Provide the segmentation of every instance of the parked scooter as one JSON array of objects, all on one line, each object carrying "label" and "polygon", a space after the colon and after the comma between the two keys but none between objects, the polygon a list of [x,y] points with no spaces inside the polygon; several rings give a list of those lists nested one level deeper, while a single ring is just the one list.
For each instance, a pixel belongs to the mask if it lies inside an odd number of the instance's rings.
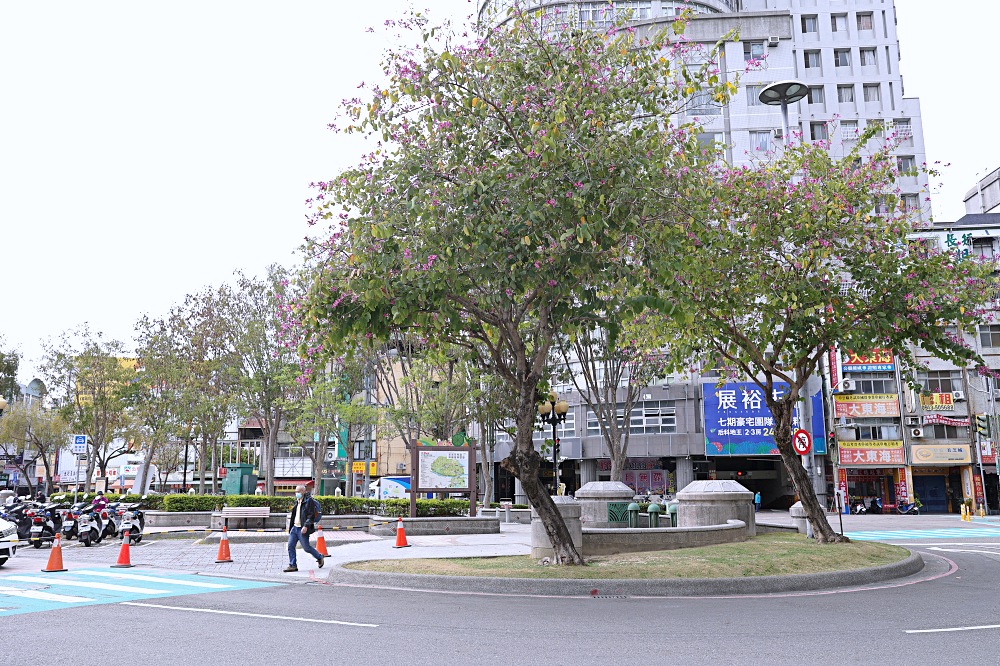
[{"label": "parked scooter", "polygon": [[859,499],[852,506],[852,514],[863,514],[867,513],[866,507],[863,501]]},{"label": "parked scooter", "polygon": [[48,503],[27,512],[27,515],[31,517],[31,523],[29,540],[34,548],[38,549],[46,542],[52,543],[56,533],[61,531],[62,520],[59,511],[60,505],[56,503]]},{"label": "parked scooter", "polygon": [[126,532],[128,533],[130,543],[139,543],[142,539],[144,527],[144,512],[139,508],[141,503],[134,503],[119,508],[118,513],[121,517],[121,521],[119,527],[119,538],[123,539]]},{"label": "parked scooter", "polygon": [[98,511],[97,512],[92,504],[81,509],[77,519],[78,539],[85,547],[89,547],[92,543],[99,543],[104,537],[105,526]]},{"label": "parked scooter", "polygon": [[62,527],[62,537],[64,541],[72,540],[78,538],[78,522],[80,514],[83,508],[90,503],[85,501],[73,504],[67,512],[63,520]]},{"label": "parked scooter", "polygon": [[29,501],[22,501],[5,507],[4,508],[4,513],[0,515],[3,519],[15,524],[17,527],[17,535],[19,540],[28,540],[32,523],[32,516],[28,516],[27,512],[33,509],[35,504]]},{"label": "parked scooter", "polygon": [[914,515],[919,515],[919,509],[916,502],[910,503],[898,503],[896,509],[899,514],[905,515],[909,514]]},{"label": "parked scooter", "polygon": [[867,509],[868,513],[877,514],[883,514],[883,508],[881,498],[877,497],[873,497]]}]

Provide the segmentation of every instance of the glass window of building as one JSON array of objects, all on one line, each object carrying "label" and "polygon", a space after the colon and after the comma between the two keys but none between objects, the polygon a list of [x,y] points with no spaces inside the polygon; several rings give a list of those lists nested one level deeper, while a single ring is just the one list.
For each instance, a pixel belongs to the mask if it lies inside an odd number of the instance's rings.
[{"label": "glass window of building", "polygon": [[713,99],[712,92],[708,91],[701,91],[692,96],[689,103],[688,115],[693,116],[721,115],[721,106]]},{"label": "glass window of building", "polygon": [[759,60],[764,57],[764,41],[744,41],[743,43],[744,57],[745,61]]},{"label": "glass window of building", "polygon": [[894,373],[890,372],[870,372],[868,373],[852,373],[850,376],[855,382],[857,386],[856,392],[860,394],[897,394],[897,386]]},{"label": "glass window of building", "polygon": [[873,15],[870,13],[857,13],[857,26],[859,31],[865,30],[869,31],[873,30]]},{"label": "glass window of building", "polygon": [[814,15],[803,15],[801,18],[801,27],[803,33],[814,33],[818,32],[818,16]]},{"label": "glass window of building", "polygon": [[825,103],[824,86],[814,86],[808,88],[808,100],[809,104],[821,104]]},{"label": "glass window of building", "polygon": [[[837,90],[839,103],[853,103],[855,100],[855,91],[853,85],[838,85]],[[855,127],[856,129],[856,122]]]},{"label": "glass window of building", "polygon": [[903,194],[901,198],[904,210],[909,211],[916,211],[920,209],[919,195],[913,194]]},{"label": "glass window of building", "polygon": [[847,14],[833,14],[831,17],[831,30],[835,33],[847,33]]},{"label": "glass window of building", "polygon": [[974,238],[972,242],[972,250],[973,254],[985,259],[991,259],[995,258],[994,245],[992,238]]},{"label": "glass window of building", "polygon": [[910,119],[896,119],[893,124],[894,126],[894,130],[900,140],[912,139],[912,127]]},{"label": "glass window of building", "polygon": [[876,48],[860,48],[860,58],[862,66],[872,66],[877,65]]},{"label": "glass window of building", "polygon": [[755,106],[760,107],[765,105],[760,101],[759,96],[764,87],[763,85],[746,85],[747,106]]},{"label": "glass window of building", "polygon": [[851,64],[851,53],[850,49],[834,49],[834,59],[836,67],[849,67]]},{"label": "glass window of building", "polygon": [[1000,347],[1000,325],[984,325],[979,327],[980,343],[982,347]]},{"label": "glass window of building", "polygon": [[865,84],[863,87],[865,102],[878,102],[881,100],[880,89],[880,84]]},{"label": "glass window of building", "polygon": [[905,156],[898,156],[897,159],[898,170],[902,173],[907,173],[915,171],[916,167],[915,158],[914,156]]},{"label": "glass window of building", "polygon": [[969,429],[966,427],[959,427],[940,424],[924,425],[925,437],[930,437],[936,439],[955,439],[968,441],[969,437]]},{"label": "glass window of building", "polygon": [[805,68],[821,68],[821,56],[820,51],[816,50],[804,51],[804,64]]},{"label": "glass window of building", "polygon": [[840,122],[840,129],[842,140],[846,143],[856,143],[859,131],[857,121],[849,121],[845,120]]},{"label": "glass window of building", "polygon": [[810,124],[810,131],[811,139],[815,141],[828,139],[828,135],[827,124],[824,122],[814,122]]},{"label": "glass window of building", "polygon": [[[961,372],[958,370],[942,370],[938,371],[929,371],[918,373],[918,380],[924,391],[931,393],[949,393],[962,390]],[[998,336],[1000,336],[1000,327],[998,327]],[[997,338],[998,344],[1000,344],[1000,337]]]},{"label": "glass window of building", "polygon": [[750,131],[750,149],[753,151],[759,151],[766,152],[772,150],[772,132],[769,130],[764,130],[762,131]]},{"label": "glass window of building", "polygon": [[900,425],[898,421],[890,418],[868,418],[854,420],[853,424],[845,428],[838,428],[838,436],[842,439],[848,441],[873,440],[900,440]]}]

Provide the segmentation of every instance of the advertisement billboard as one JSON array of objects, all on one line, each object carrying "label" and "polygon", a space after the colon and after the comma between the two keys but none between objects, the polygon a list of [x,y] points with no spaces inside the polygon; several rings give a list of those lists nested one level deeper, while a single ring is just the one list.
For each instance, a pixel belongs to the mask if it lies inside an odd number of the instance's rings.
[{"label": "advertisement billboard", "polygon": [[[774,419],[764,400],[763,390],[753,382],[738,382],[718,387],[712,384],[703,384],[704,409],[706,436],[706,456],[779,455],[774,436]],[[807,427],[812,431],[814,452],[818,454],[826,454],[826,439],[821,392],[817,390],[810,398],[812,413],[811,423]],[[774,387],[775,397],[780,398],[788,389],[787,383],[776,383]],[[797,405],[792,420],[792,430],[802,427]]]}]

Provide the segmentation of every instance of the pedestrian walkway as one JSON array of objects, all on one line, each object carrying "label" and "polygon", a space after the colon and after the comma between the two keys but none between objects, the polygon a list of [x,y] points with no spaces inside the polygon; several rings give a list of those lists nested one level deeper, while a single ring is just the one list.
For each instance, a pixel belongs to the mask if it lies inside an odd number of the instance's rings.
[{"label": "pedestrian walkway", "polygon": [[237,579],[213,577],[154,569],[123,572],[106,569],[89,568],[57,573],[20,573],[0,574],[0,616],[56,610],[76,607],[179,596],[270,587],[277,584]]}]

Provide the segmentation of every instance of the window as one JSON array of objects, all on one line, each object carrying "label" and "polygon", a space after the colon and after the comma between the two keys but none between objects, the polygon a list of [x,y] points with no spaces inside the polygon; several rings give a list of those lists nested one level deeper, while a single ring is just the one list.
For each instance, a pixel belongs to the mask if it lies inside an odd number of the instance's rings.
[{"label": "window", "polygon": [[853,103],[855,100],[854,85],[838,85],[837,90],[839,103]]},{"label": "window", "polygon": [[809,104],[823,104],[825,100],[824,89],[822,86],[809,87],[808,98]]},{"label": "window", "polygon": [[904,140],[912,139],[912,127],[910,119],[896,119],[894,122],[894,129],[899,139]]},{"label": "window", "polygon": [[914,156],[899,156],[897,159],[898,170],[902,173],[914,172],[916,168]]},{"label": "window", "polygon": [[750,150],[766,152],[772,150],[772,133],[769,129],[762,131],[750,131]]},{"label": "window", "polygon": [[900,440],[900,427],[898,421],[892,419],[878,418],[856,419],[853,427],[846,428],[848,436],[843,438],[849,441],[853,439],[849,436],[853,430],[854,441],[865,440]]},{"label": "window", "polygon": [[828,139],[828,132],[826,123],[822,122],[814,122],[810,124],[811,139],[815,141],[818,140],[824,140]]},{"label": "window", "polygon": [[688,115],[695,116],[721,115],[721,108],[713,99],[711,91],[701,91],[691,96]]},{"label": "window", "polygon": [[1000,347],[1000,325],[983,325],[979,327],[980,343],[982,347]]},{"label": "window", "polygon": [[919,196],[915,194],[903,194],[901,198],[904,210],[909,211],[917,211],[920,209]]},{"label": "window", "polygon": [[762,102],[760,101],[759,96],[764,87],[763,85],[746,85],[747,105],[750,106],[764,106]]},{"label": "window", "polygon": [[847,14],[840,14],[838,15],[831,15],[831,28],[834,33],[847,33]]},{"label": "window", "polygon": [[818,17],[815,15],[805,15],[801,17],[801,25],[803,33],[814,33],[818,32]]},{"label": "window", "polygon": [[969,431],[968,427],[960,427],[938,424],[928,426],[924,426],[925,437],[930,437],[934,439],[959,439],[968,441],[969,435]]},{"label": "window", "polygon": [[821,68],[821,58],[820,51],[816,50],[804,51],[804,64],[805,68]]},{"label": "window", "polygon": [[866,372],[864,373],[851,373],[851,377],[855,382],[857,387],[856,392],[860,394],[897,394],[897,386],[894,373],[890,372]]},{"label": "window", "polygon": [[835,49],[834,54],[835,67],[849,67],[851,64],[851,53],[850,49]]},{"label": "window", "polygon": [[743,44],[744,55],[745,61],[758,60],[764,57],[764,41],[745,41]]},{"label": "window", "polygon": [[[676,433],[676,410],[674,400],[642,401],[632,409],[629,415],[628,426],[631,434],[653,434]],[[599,421],[597,416],[593,411],[587,410],[587,435],[592,436],[601,434]],[[620,403],[616,405],[616,416],[619,427],[625,427],[624,414],[624,405]]]},{"label": "window", "polygon": [[870,13],[857,13],[857,26],[859,31],[865,30],[869,31],[873,30],[873,15]]},{"label": "window", "polygon": [[848,121],[841,121],[840,126],[841,136],[843,141],[849,143],[853,143],[857,141],[858,133],[858,121]]},{"label": "window", "polygon": [[972,250],[973,254],[984,259],[992,259],[995,257],[993,240],[990,238],[973,238],[972,243]]},{"label": "window", "polygon": [[579,8],[580,25],[585,26],[592,21],[595,27],[604,28],[611,27],[615,20],[622,18],[627,14],[631,20],[638,20],[651,18],[652,13],[651,0],[617,0],[612,3],[605,0],[598,1],[582,2]]},{"label": "window", "polygon": [[862,48],[860,51],[861,66],[873,66],[877,65],[877,57],[875,48]]},{"label": "window", "polygon": [[[566,415],[566,420],[556,426],[556,437],[563,438],[576,437],[575,424],[575,415],[572,406]],[[552,430],[551,425],[538,422],[536,422],[536,427],[542,429],[533,431],[533,440],[538,441],[542,441],[552,437]],[[498,442],[500,440],[498,432]]]},{"label": "window", "polygon": [[880,89],[880,84],[864,84],[863,88],[865,103],[881,102]]},{"label": "window", "polygon": [[[918,380],[924,391],[931,393],[950,393],[956,390],[962,390],[961,371],[955,370],[944,370],[942,371],[930,371],[918,373]],[[1000,327],[996,327],[998,335],[997,341],[1000,345]]]}]

